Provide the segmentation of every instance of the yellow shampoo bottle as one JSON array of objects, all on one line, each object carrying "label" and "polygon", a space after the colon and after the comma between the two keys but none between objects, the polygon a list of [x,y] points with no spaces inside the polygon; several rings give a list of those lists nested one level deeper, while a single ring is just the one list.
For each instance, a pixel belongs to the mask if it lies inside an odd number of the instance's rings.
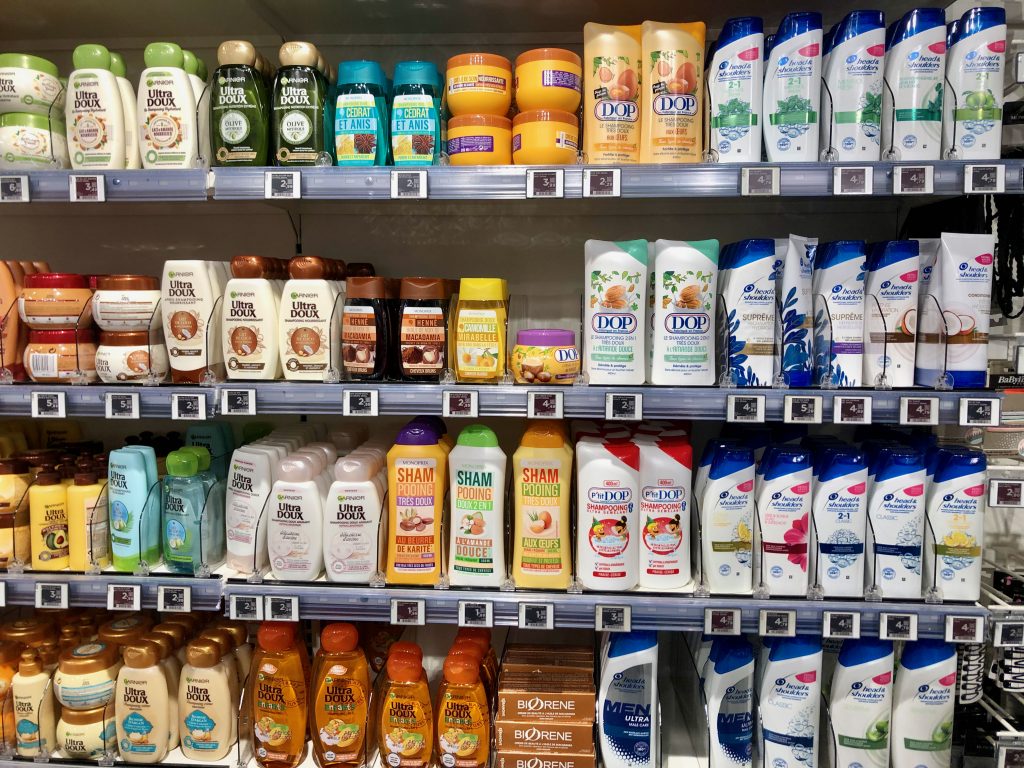
[{"label": "yellow shampoo bottle", "polygon": [[32,566],[33,570],[54,571],[68,569],[69,563],[67,498],[66,488],[62,485],[60,474],[56,472],[43,472],[37,476],[35,482],[29,489],[29,496]]},{"label": "yellow shampoo bottle", "polygon": [[441,526],[446,486],[447,453],[439,444],[440,437],[432,427],[422,422],[409,422],[400,432],[395,444],[387,454],[389,501],[389,523],[386,580],[389,584],[432,586],[437,584],[444,570],[442,531]]},{"label": "yellow shampoo bottle", "polygon": [[572,450],[566,441],[564,432],[554,424],[534,423],[528,427],[513,458],[515,505],[514,518],[512,575],[517,587],[526,588],[564,590],[570,585],[572,578],[571,558],[570,491],[572,468]]},{"label": "yellow shampoo bottle", "polygon": [[590,22],[584,25],[584,54],[583,63],[584,85],[584,160],[589,164],[634,164],[639,162],[641,133],[640,94],[642,86],[641,25],[627,26],[604,25]]},{"label": "yellow shampoo bottle", "polygon": [[253,658],[250,676],[250,699],[252,711],[253,741],[256,763],[264,768],[295,768],[305,757],[307,721],[306,665],[297,644],[294,624],[280,622],[264,622],[259,628],[257,636],[257,650]]},{"label": "yellow shampoo bottle", "polygon": [[645,21],[642,25],[642,59],[641,140],[640,163],[694,163],[702,161],[704,48],[706,28],[704,22],[684,23],[664,23]]},{"label": "yellow shampoo bottle", "polygon": [[384,689],[378,729],[378,747],[384,763],[391,768],[425,768],[431,764],[433,744],[434,718],[428,685],[421,665],[412,654],[401,653],[390,656],[387,663],[388,679]]},{"label": "yellow shampoo bottle", "polygon": [[498,278],[462,278],[460,287],[454,327],[454,355],[456,379],[460,382],[483,383],[500,383],[505,374],[508,295],[506,282]]},{"label": "yellow shampoo bottle", "polygon": [[332,623],[322,629],[320,649],[314,662],[314,675],[310,708],[312,720],[312,746],[315,762],[321,768],[340,766],[358,767],[366,762],[366,744],[370,691],[369,670],[365,654],[359,646],[359,633],[351,623]]},{"label": "yellow shampoo bottle", "polygon": [[480,675],[480,667],[472,657],[464,655],[450,655],[445,660],[443,670],[445,687],[437,702],[436,751],[441,764],[447,768],[485,768],[489,763],[490,727],[490,714],[488,700]]}]

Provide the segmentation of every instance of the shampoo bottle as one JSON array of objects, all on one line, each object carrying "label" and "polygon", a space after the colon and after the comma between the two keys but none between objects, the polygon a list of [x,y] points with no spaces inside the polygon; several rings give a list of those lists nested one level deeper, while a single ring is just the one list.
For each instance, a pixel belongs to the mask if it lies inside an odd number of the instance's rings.
[{"label": "shampoo bottle", "polygon": [[106,478],[101,485],[95,472],[79,472],[74,475],[74,484],[66,489],[68,514],[69,568],[73,571],[85,571],[94,565],[102,569],[110,564],[108,502]]},{"label": "shampoo bottle", "polygon": [[752,763],[754,658],[753,650],[745,638],[721,637],[714,640],[703,681],[703,691],[706,702],[710,744],[710,768],[749,768]]},{"label": "shampoo bottle", "polygon": [[272,163],[282,166],[300,166],[331,165],[333,160],[326,149],[324,111],[327,98],[328,82],[316,65],[319,57],[316,47],[309,42],[284,42],[279,51],[280,68],[274,80],[272,102],[271,137]]},{"label": "shampoo bottle", "polygon": [[822,655],[820,638],[803,635],[773,638],[762,677],[759,696],[760,726],[764,765],[812,765],[816,764],[819,720],[819,706]]},{"label": "shampoo bottle", "polygon": [[207,507],[207,490],[199,473],[198,459],[193,453],[182,450],[170,452],[166,460],[167,474],[162,483],[163,538],[164,560],[170,570],[177,573],[194,574],[203,572],[216,566],[220,560],[215,549],[217,537],[212,529],[221,521],[213,519]]},{"label": "shampoo bottle", "polygon": [[949,768],[951,759],[951,742],[955,705],[954,695],[957,675],[957,657],[955,646],[938,640],[919,640],[907,643],[900,658],[893,693],[891,740],[891,765],[896,768]]},{"label": "shampoo bottle", "polygon": [[120,53],[110,52],[110,68],[116,79],[120,95],[124,121],[125,149],[126,158],[125,169],[137,169],[142,168],[138,140],[137,99],[133,86],[127,78],[127,72],[123,58]]},{"label": "shampoo bottle", "polygon": [[644,320],[648,279],[648,243],[643,240],[619,242],[588,240],[585,245],[585,275],[587,294],[584,310],[584,365],[591,384],[634,385],[644,384],[646,372],[645,340],[648,334],[642,326]]},{"label": "shampoo bottle", "polygon": [[56,472],[42,472],[36,476],[34,484],[29,487],[28,492],[30,517],[32,569],[42,571],[56,571],[68,569],[69,564],[68,523],[66,489],[61,482],[60,475]]},{"label": "shampoo bottle", "polygon": [[818,246],[814,260],[812,283],[814,314],[814,383],[827,386],[848,388],[862,385],[863,372],[864,300],[864,276],[866,243],[851,240],[824,243]]},{"label": "shampoo bottle", "polygon": [[256,763],[263,768],[295,768],[305,757],[307,731],[307,670],[303,650],[296,637],[294,624],[278,622],[264,622],[260,627],[257,636],[257,647],[252,663],[258,674],[250,675],[248,700],[251,708],[252,737]]},{"label": "shampoo bottle", "polygon": [[718,37],[706,76],[707,98],[705,112],[708,129],[707,149],[719,163],[756,162],[761,159],[762,128],[761,106],[763,93],[764,49],[763,20],[757,16],[727,18]]},{"label": "shampoo bottle", "polygon": [[145,69],[141,74],[138,95],[139,144],[144,168],[170,168],[183,169],[196,167],[198,157],[198,134],[196,100],[192,86],[184,69],[184,52],[174,43],[155,42],[148,45],[144,53]]},{"label": "shampoo bottle", "polygon": [[316,256],[297,256],[289,261],[288,270],[290,278],[283,287],[279,313],[279,347],[284,377],[289,380],[323,381],[341,370],[341,306],[344,300],[344,292],[341,286],[345,276],[344,262],[327,260]]},{"label": "shampoo bottle", "polygon": [[864,454],[853,448],[837,447],[822,450],[816,460],[816,471],[812,504],[814,528],[816,532],[815,584],[821,586],[827,597],[858,597],[863,596],[865,538],[867,506],[867,468]]},{"label": "shampoo bottle", "polygon": [[231,721],[237,718],[238,703],[232,699],[227,675],[220,663],[221,654],[219,646],[211,640],[196,639],[189,643],[186,650],[186,662],[181,671],[178,692],[178,698],[182,755],[187,758],[202,761],[222,760],[231,748]]},{"label": "shampoo bottle", "polygon": [[869,249],[865,282],[864,338],[865,349],[863,382],[870,386],[876,386],[884,372],[888,386],[899,388],[910,387],[914,384],[915,350],[918,311],[919,261],[919,245],[915,240],[900,240],[872,244]]},{"label": "shampoo bottle", "polygon": [[597,732],[605,765],[609,768],[648,768],[659,764],[659,737],[660,733],[658,683],[658,644],[656,631],[638,631],[611,635],[601,672],[597,706]]},{"label": "shampoo bottle", "polygon": [[378,751],[387,765],[399,765],[405,768],[427,768],[431,763],[434,740],[434,716],[428,684],[420,661],[413,654],[401,653],[390,656],[387,662],[387,675],[382,694],[377,727]]},{"label": "shampoo bottle", "polygon": [[760,535],[754,558],[755,578],[767,585],[771,595],[806,595],[808,586],[809,515],[811,511],[811,487],[812,475],[809,451],[778,446],[769,446],[760,463],[756,505]]},{"label": "shampoo bottle", "polygon": [[316,478],[317,466],[311,457],[293,454],[278,463],[278,478],[271,491],[271,505],[267,512],[269,517],[267,533],[271,568],[275,578],[296,581],[313,581],[319,576],[323,568],[322,528],[323,512],[323,498]]},{"label": "shampoo bottle", "polygon": [[[221,340],[219,303],[223,300],[223,291],[208,263],[200,260],[167,260],[164,265],[161,287],[161,306],[164,333],[170,358],[173,383],[201,383],[207,370],[217,379],[223,378],[224,366]],[[186,81],[185,86],[191,90]]]},{"label": "shampoo bottle", "polygon": [[451,585],[500,587],[506,577],[504,544],[505,536],[505,519],[504,508],[507,459],[493,431],[484,425],[473,424],[467,427],[459,434],[455,447],[449,455],[450,498],[452,528],[450,532],[449,558],[450,568],[449,578]]},{"label": "shampoo bottle", "polygon": [[771,385],[774,380],[776,356],[774,352],[775,335],[776,295],[775,242],[769,239],[749,239],[725,246],[720,259],[718,317],[727,344],[721,352],[721,357],[725,364],[724,370],[738,387],[762,387]]},{"label": "shampoo bottle", "polygon": [[700,506],[702,537],[702,556],[703,574],[713,594],[742,594],[752,589],[752,531],[754,507],[754,462],[752,449],[737,446],[723,446],[714,452]]},{"label": "shampoo bottle", "polygon": [[489,756],[491,737],[491,715],[488,696],[481,678],[482,670],[478,660],[466,655],[450,655],[444,660],[443,671],[444,688],[442,696],[440,689],[435,709],[437,722],[435,730],[436,753],[442,766],[447,763],[468,768],[486,768],[490,763]]},{"label": "shampoo bottle", "polygon": [[114,694],[115,721],[120,755],[124,763],[161,763],[168,751],[168,735],[170,731],[167,680],[159,664],[159,646],[148,641],[140,641],[122,647],[123,665],[118,673]]},{"label": "shampoo bottle", "polygon": [[274,282],[284,275],[280,261],[259,256],[239,255],[231,260],[232,279],[227,282],[222,306],[222,347],[226,352],[226,372],[228,379],[253,380],[278,380],[281,375],[278,322],[280,307],[280,285]]},{"label": "shampoo bottle", "polygon": [[104,46],[95,43],[77,46],[72,57],[75,68],[68,79],[69,90],[65,106],[65,119],[71,167],[76,170],[118,170],[126,167],[126,140],[125,117],[122,107],[122,97],[115,75],[111,70],[111,54]]},{"label": "shampoo bottle", "polygon": [[236,449],[232,455],[226,492],[225,511],[227,562],[230,567],[242,574],[249,574],[267,567],[267,553],[266,532],[269,516],[269,503],[271,487],[278,478],[277,471],[278,463],[286,455],[283,447],[266,444],[252,444]]},{"label": "shampoo bottle", "polygon": [[334,481],[328,491],[324,514],[323,551],[327,580],[334,582],[368,584],[381,568],[380,558],[384,493],[375,480],[379,463],[368,455],[350,454],[339,459],[334,466]]},{"label": "shampoo bottle", "polygon": [[940,450],[934,474],[928,486],[926,514],[923,586],[926,591],[935,586],[944,600],[977,602],[980,595],[982,568],[981,554],[984,537],[986,458],[984,452],[967,449]]},{"label": "shampoo bottle", "polygon": [[822,18],[820,13],[812,12],[789,13],[781,23],[766,53],[763,106],[764,122],[764,146],[768,162],[789,162],[814,161],[818,158],[822,39]]},{"label": "shampoo bottle", "polygon": [[112,554],[115,570],[132,573],[141,563],[156,565],[161,559],[160,491],[158,485],[155,452],[140,446],[130,446],[110,452],[108,463],[108,496],[110,504],[110,521]]},{"label": "shampoo bottle", "polygon": [[10,696],[15,718],[16,752],[19,757],[49,756],[56,748],[53,688],[49,675],[44,669],[41,661],[35,650],[25,649],[21,654],[17,669],[10,681]]},{"label": "shampoo bottle", "polygon": [[259,68],[261,58],[250,41],[230,40],[222,43],[217,50],[218,67],[213,74],[210,99],[211,164],[217,166],[263,166],[268,164],[269,130],[269,95],[265,79]]},{"label": "shampoo bottle", "polygon": [[876,456],[871,467],[872,482],[868,500],[867,581],[870,587],[879,588],[884,599],[900,598],[919,599],[921,595],[921,556],[925,509],[925,471],[920,454],[915,449],[885,448]]},{"label": "shampoo bottle", "polygon": [[687,438],[678,436],[656,439],[638,439],[639,453],[639,533],[641,540],[637,546],[640,557],[638,583],[640,587],[663,591],[683,588],[691,582],[692,576],[690,530],[690,518],[692,511],[691,481],[692,473],[692,449]]},{"label": "shampoo bottle", "polygon": [[702,161],[703,97],[704,55],[706,28],[704,22],[672,23],[646,21],[641,25],[643,69],[640,73],[641,105],[641,134],[640,163],[693,163]]},{"label": "shampoo bottle", "polygon": [[844,640],[832,677],[829,713],[834,739],[827,739],[833,759],[831,764],[839,768],[886,768],[889,764],[889,736],[892,705],[892,689],[894,656],[892,642],[870,638]]},{"label": "shampoo bottle", "polygon": [[776,314],[776,335],[781,341],[781,353],[780,370],[785,384],[791,387],[807,387],[812,385],[812,305],[812,263],[817,246],[817,239],[791,235],[787,240],[777,241],[776,263],[779,269],[776,278],[776,300],[778,308]]},{"label": "shampoo bottle", "polygon": [[369,670],[364,652],[359,645],[359,635],[354,625],[345,623],[332,623],[322,629],[320,648],[314,660],[310,707],[313,755],[318,768],[332,768],[336,766],[350,766],[354,768],[365,764],[367,749],[370,690]]}]

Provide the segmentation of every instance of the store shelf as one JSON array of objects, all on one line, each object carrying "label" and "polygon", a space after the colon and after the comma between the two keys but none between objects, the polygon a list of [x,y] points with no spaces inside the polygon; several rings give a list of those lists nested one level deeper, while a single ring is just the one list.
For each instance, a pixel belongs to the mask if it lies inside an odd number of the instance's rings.
[{"label": "store shelf", "polygon": [[3,586],[6,606],[38,606],[38,585],[67,584],[68,607],[93,607],[106,608],[108,604],[108,586],[121,586],[138,585],[141,589],[141,609],[164,609],[158,602],[159,587],[188,588],[192,610],[214,611],[221,606],[222,590],[222,579],[218,577],[198,578],[164,572],[155,572],[147,576],[106,572],[98,574],[91,574],[60,572],[27,572],[20,573],[0,572],[0,582]]},{"label": "store shelf", "polygon": [[70,385],[17,384],[0,386],[0,415],[15,416],[32,416],[32,394],[58,392],[64,395],[66,416],[71,417],[102,417],[106,415],[107,400],[109,395],[137,394],[140,408],[140,417],[167,418],[172,417],[172,401],[176,395],[205,395],[205,417],[212,418],[216,413],[217,394],[214,388],[165,385],[166,386],[103,385],[97,384],[76,386]]},{"label": "store shelf", "polygon": [[209,175],[206,170],[200,168],[187,170],[130,170],[97,172],[57,170],[26,173],[12,172],[2,174],[8,176],[26,175],[29,180],[29,202],[68,202],[71,198],[70,177],[74,175],[99,176],[104,179],[104,195],[107,202],[206,201]]}]

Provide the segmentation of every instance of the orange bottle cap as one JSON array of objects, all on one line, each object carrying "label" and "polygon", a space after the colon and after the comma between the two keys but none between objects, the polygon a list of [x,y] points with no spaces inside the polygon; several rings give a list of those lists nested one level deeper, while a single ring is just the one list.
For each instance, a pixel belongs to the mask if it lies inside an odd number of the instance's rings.
[{"label": "orange bottle cap", "polygon": [[479,664],[466,655],[450,655],[444,661],[443,673],[446,681],[451,684],[472,684],[479,681]]},{"label": "orange bottle cap", "polygon": [[283,652],[292,648],[295,638],[294,624],[283,622],[264,622],[260,627],[257,634],[257,641],[260,648],[273,652]]},{"label": "orange bottle cap", "polygon": [[355,626],[349,623],[333,623],[324,627],[321,634],[321,644],[325,651],[331,653],[348,652],[353,651],[359,644],[359,634]]},{"label": "orange bottle cap", "polygon": [[478,636],[465,636],[456,638],[456,644],[471,644],[479,649],[482,654],[486,654],[490,648],[490,643],[485,639]]},{"label": "orange bottle cap", "polygon": [[475,663],[480,664],[483,660],[483,656],[480,651],[476,646],[468,645],[453,645],[449,652],[448,656],[460,656],[472,659]]},{"label": "orange bottle cap", "polygon": [[387,664],[387,673],[389,678],[393,681],[406,683],[419,681],[422,676],[422,665],[412,654],[406,653],[399,653],[389,657]]},{"label": "orange bottle cap", "polygon": [[409,653],[415,656],[422,662],[423,652],[421,648],[418,644],[408,641],[397,641],[390,646],[388,653],[389,657],[394,654],[399,653]]},{"label": "orange bottle cap", "polygon": [[476,638],[478,637],[484,639],[490,647],[492,637],[492,633],[489,628],[481,627],[464,627],[459,629],[456,638]]}]

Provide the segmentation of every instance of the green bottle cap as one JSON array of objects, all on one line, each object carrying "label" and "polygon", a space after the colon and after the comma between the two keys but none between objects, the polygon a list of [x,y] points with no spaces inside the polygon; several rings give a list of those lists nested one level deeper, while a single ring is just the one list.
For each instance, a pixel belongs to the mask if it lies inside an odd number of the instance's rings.
[{"label": "green bottle cap", "polygon": [[207,447],[191,445],[180,448],[179,452],[183,451],[191,454],[197,457],[199,471],[208,471],[211,465],[211,455]]},{"label": "green bottle cap", "polygon": [[199,463],[197,455],[191,451],[183,450],[171,451],[166,458],[166,469],[169,476],[182,477],[195,476],[199,470]]},{"label": "green bottle cap", "polygon": [[111,70],[111,58],[109,50],[105,46],[98,44],[84,44],[76,47],[73,53],[72,59],[75,69],[90,69]]},{"label": "green bottle cap", "polygon": [[498,440],[493,430],[482,424],[471,424],[462,430],[457,439],[457,445],[483,448],[498,447]]},{"label": "green bottle cap", "polygon": [[46,59],[28,54],[10,53],[0,54],[0,68],[21,68],[41,71],[54,77],[58,77],[58,70],[56,65],[52,62]]},{"label": "green bottle cap", "polygon": [[183,58],[183,67],[186,72],[191,75],[198,75],[198,60],[194,53],[188,50],[182,50]]},{"label": "green bottle cap", "polygon": [[116,77],[126,78],[127,72],[123,58],[120,53],[110,52],[110,69]]},{"label": "green bottle cap", "polygon": [[198,77],[206,83],[208,76],[208,70],[203,59],[198,57],[197,56]]},{"label": "green bottle cap", "polygon": [[155,42],[148,45],[144,52],[144,60],[146,67],[164,67],[183,68],[184,62],[184,57],[181,47],[174,43],[160,42]]}]

